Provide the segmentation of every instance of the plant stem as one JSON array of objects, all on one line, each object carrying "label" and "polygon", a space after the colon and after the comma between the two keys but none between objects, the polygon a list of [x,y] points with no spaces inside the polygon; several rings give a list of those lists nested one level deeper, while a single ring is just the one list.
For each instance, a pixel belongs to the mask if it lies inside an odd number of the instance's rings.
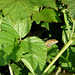
[{"label": "plant stem", "polygon": [[55,75],[59,75],[59,74],[61,71],[61,67],[59,66],[55,74]]},{"label": "plant stem", "polygon": [[12,69],[9,63],[8,65],[10,73],[10,75],[14,75],[12,71]]},{"label": "plant stem", "polygon": [[75,25],[75,21],[73,21],[73,26],[71,36],[72,37],[74,33]]},{"label": "plant stem", "polygon": [[72,38],[60,51],[53,60],[46,68],[43,73],[43,74],[47,72],[49,69],[56,61],[62,54],[69,46],[73,41]]},{"label": "plant stem", "polygon": [[64,18],[65,23],[67,27],[69,36],[68,41],[71,37],[71,35],[69,23],[67,19],[67,15],[66,10],[63,10]]}]

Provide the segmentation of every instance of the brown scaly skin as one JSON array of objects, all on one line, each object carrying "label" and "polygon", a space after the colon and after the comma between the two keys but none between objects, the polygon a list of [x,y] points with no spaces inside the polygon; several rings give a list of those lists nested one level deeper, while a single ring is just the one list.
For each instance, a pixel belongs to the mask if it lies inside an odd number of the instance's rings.
[{"label": "brown scaly skin", "polygon": [[54,39],[49,39],[51,40],[47,40],[45,43],[45,45],[48,47],[46,48],[50,48],[52,44],[54,44],[58,43],[58,40]]}]

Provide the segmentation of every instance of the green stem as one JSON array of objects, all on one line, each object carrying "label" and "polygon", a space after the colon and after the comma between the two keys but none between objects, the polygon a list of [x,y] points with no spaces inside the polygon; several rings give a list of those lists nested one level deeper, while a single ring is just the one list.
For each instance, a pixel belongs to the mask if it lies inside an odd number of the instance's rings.
[{"label": "green stem", "polygon": [[71,37],[73,36],[74,32],[75,24],[74,26],[75,22],[75,21],[73,21],[73,25]]},{"label": "green stem", "polygon": [[9,63],[8,65],[10,73],[10,75],[14,75],[12,71],[12,69]]},{"label": "green stem", "polygon": [[61,67],[58,67],[57,71],[56,71],[55,75],[59,75],[59,74],[61,71]]},{"label": "green stem", "polygon": [[56,61],[62,54],[69,46],[73,41],[74,40],[70,40],[60,51],[53,60],[46,68],[43,73],[43,74],[47,72],[49,69]]},{"label": "green stem", "polygon": [[67,17],[66,10],[63,10],[64,18],[65,23],[67,27],[69,36],[68,41],[70,39],[71,35],[69,23],[67,19]]}]

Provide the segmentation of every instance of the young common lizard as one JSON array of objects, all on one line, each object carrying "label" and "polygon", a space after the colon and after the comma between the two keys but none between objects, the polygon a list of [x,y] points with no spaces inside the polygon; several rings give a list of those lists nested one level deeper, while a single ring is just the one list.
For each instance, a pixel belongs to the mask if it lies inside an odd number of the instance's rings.
[{"label": "young common lizard", "polygon": [[50,48],[52,44],[54,44],[58,43],[58,40],[54,39],[49,39],[51,40],[47,40],[45,43],[45,45],[48,47],[46,48]]}]

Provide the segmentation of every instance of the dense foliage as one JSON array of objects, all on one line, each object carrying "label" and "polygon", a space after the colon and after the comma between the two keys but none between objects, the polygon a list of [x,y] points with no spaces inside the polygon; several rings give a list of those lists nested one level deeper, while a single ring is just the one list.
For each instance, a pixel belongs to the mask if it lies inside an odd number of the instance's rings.
[{"label": "dense foliage", "polygon": [[[75,53],[75,1],[73,0],[0,0],[0,74],[3,75],[7,74],[8,75],[47,75],[51,73],[54,69],[58,69],[57,68],[56,66],[60,66],[62,70],[63,69],[69,72],[75,72],[75,59],[74,61]],[[45,41],[49,39],[57,39],[58,41],[58,43],[53,45],[48,49],[45,44]]]}]

